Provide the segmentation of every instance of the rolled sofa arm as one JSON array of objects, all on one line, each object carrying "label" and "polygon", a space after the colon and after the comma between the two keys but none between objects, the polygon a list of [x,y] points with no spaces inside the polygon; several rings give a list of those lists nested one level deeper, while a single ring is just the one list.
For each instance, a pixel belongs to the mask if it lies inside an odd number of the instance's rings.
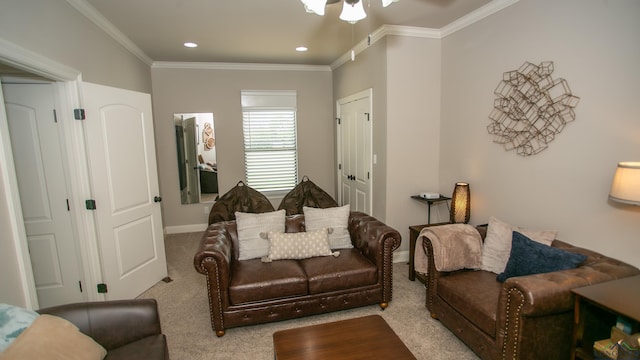
[{"label": "rolled sofa arm", "polygon": [[208,227],[204,236],[194,257],[194,267],[199,273],[207,275],[212,269],[211,261],[215,263],[221,276],[226,275],[227,280],[229,274],[231,261],[233,254],[233,244],[230,233],[226,228],[227,222],[220,222]]},{"label": "rolled sofa arm", "polygon": [[627,264],[612,259],[604,258],[599,260],[587,259],[586,264],[574,269],[510,278],[505,281],[500,298],[499,308],[504,308],[511,297],[517,292],[519,298],[523,299],[520,315],[525,316],[540,316],[572,310],[574,305],[574,297],[570,290],[576,288],[639,274],[639,270]]},{"label": "rolled sofa arm", "polygon": [[357,248],[374,263],[378,264],[382,264],[384,257],[392,258],[392,252],[400,246],[401,242],[401,236],[398,231],[369,215],[359,212],[351,212],[349,220],[349,231],[353,245]]},{"label": "rolled sofa arm", "polygon": [[156,299],[135,299],[133,300],[116,300],[100,302],[91,302],[68,304],[41,309],[36,312],[43,314],[47,314],[63,318],[71,322],[78,327],[80,331],[93,339],[108,351],[147,337],[162,334]]}]

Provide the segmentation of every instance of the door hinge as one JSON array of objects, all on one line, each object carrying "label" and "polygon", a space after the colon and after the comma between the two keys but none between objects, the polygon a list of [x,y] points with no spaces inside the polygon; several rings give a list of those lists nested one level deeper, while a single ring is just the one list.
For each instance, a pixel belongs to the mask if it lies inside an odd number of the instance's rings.
[{"label": "door hinge", "polygon": [[77,109],[74,109],[74,118],[77,120],[84,120],[86,119],[85,114],[85,110],[81,108]]},{"label": "door hinge", "polygon": [[79,289],[82,294],[83,291],[82,282],[80,281],[78,281]]},{"label": "door hinge", "polygon": [[85,201],[87,211],[88,210],[96,210],[96,204],[95,200],[91,199]]},{"label": "door hinge", "polygon": [[70,206],[69,201],[70,200],[66,199],[67,210],[70,211]]},{"label": "door hinge", "polygon": [[98,284],[97,285],[97,292],[100,293],[107,293],[108,291],[107,286],[108,285],[104,283],[100,283]]},{"label": "door hinge", "polygon": [[365,115],[367,119],[367,121],[370,121],[370,113],[365,113]]},{"label": "door hinge", "polygon": [[341,123],[341,118],[336,118],[338,125],[342,124]]},{"label": "door hinge", "polygon": [[57,117],[57,113],[55,109],[53,109],[53,114],[54,122],[56,123],[58,122]]},{"label": "door hinge", "polygon": [[367,179],[370,179],[370,172],[367,172]]},{"label": "door hinge", "polygon": [[342,169],[342,165],[340,163],[338,166],[339,171],[340,170]]}]

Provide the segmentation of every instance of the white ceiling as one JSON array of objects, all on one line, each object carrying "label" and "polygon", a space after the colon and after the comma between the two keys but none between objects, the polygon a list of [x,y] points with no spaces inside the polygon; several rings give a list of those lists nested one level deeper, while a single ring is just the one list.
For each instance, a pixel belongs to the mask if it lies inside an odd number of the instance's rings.
[{"label": "white ceiling", "polygon": [[[399,25],[435,29],[439,29],[491,2],[491,0],[401,0],[383,9],[380,0],[362,0],[368,17],[353,26],[338,19],[343,3],[327,5],[325,17],[307,13],[299,0],[74,0],[67,0],[71,3],[85,2],[93,7],[141,50],[153,61],[289,64],[329,65],[382,25]],[[183,47],[185,41],[197,42],[199,46],[193,50]],[[310,49],[304,53],[295,52],[295,48],[302,45]]]}]

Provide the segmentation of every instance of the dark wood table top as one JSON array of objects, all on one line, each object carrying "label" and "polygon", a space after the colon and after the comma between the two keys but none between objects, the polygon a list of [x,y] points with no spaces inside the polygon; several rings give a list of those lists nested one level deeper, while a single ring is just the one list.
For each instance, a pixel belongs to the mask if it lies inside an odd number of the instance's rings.
[{"label": "dark wood table top", "polygon": [[321,360],[332,359],[353,360],[360,359],[364,360],[389,359],[399,360],[406,359],[417,359],[413,355],[382,317],[377,314],[363,317],[280,331],[273,333],[275,358],[279,360]]},{"label": "dark wood table top", "polygon": [[608,281],[589,286],[571,289],[573,293],[583,298],[596,303],[614,312],[628,317],[636,321],[640,321],[640,275],[636,275],[611,281]]}]

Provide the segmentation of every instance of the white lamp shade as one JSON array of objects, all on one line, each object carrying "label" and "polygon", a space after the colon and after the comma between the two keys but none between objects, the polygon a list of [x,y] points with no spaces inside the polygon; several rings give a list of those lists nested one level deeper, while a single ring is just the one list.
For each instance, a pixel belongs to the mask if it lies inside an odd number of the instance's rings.
[{"label": "white lamp shade", "polygon": [[383,7],[386,7],[390,5],[394,2],[398,2],[400,0],[382,0],[382,3]]},{"label": "white lamp shade", "polygon": [[634,205],[640,205],[640,162],[619,162],[613,180],[611,190],[609,194],[609,199],[619,202]]},{"label": "white lamp shade", "polygon": [[312,12],[318,15],[323,16],[325,13],[325,8],[327,1],[328,0],[301,0],[305,7],[305,8],[308,12]]},{"label": "white lamp shade", "polygon": [[361,0],[354,4],[351,5],[344,1],[343,8],[339,18],[343,20],[353,24],[360,20],[366,18],[366,14],[363,7],[362,1]]}]

